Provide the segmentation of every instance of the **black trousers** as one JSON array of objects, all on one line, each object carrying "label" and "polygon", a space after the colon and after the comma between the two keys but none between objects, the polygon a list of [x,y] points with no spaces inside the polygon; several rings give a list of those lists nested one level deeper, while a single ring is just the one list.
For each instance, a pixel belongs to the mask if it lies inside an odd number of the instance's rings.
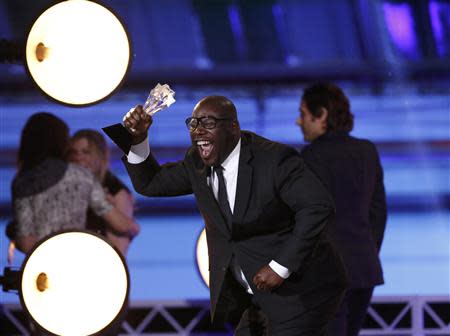
[{"label": "black trousers", "polygon": [[326,335],[329,336],[357,336],[363,324],[372,295],[374,287],[369,288],[365,288],[349,289],[346,293],[337,314],[333,320],[329,323]]},{"label": "black trousers", "polygon": [[247,294],[242,286],[228,277],[227,283],[231,285],[228,292],[229,306],[236,308],[228,314],[228,321],[232,323],[235,327],[235,336],[325,336],[328,324],[332,319],[339,307],[344,294],[344,289],[336,289],[331,287],[324,290],[330,293],[325,300],[318,302],[315,306],[305,309],[301,309],[302,303],[298,295],[287,296],[276,295],[275,293],[254,295]]},{"label": "black trousers", "polygon": [[235,336],[322,336],[326,336],[327,326],[342,298],[341,296],[337,296],[322,304],[301,314],[282,321],[275,321],[270,319],[259,306],[253,305],[245,311],[235,331]]}]

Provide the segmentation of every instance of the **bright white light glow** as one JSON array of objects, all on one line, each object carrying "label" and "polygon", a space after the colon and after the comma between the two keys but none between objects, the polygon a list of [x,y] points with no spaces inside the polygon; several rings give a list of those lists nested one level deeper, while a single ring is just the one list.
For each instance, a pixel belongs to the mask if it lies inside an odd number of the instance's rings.
[{"label": "bright white light glow", "polygon": [[[40,15],[34,24],[27,39],[26,52],[27,65],[33,79],[44,92],[58,101],[73,105],[84,105],[93,103],[107,96],[119,85],[126,73],[129,64],[130,50],[128,38],[122,24],[108,9],[94,2],[83,0],[67,0],[53,6]],[[48,49],[44,61],[37,60],[36,49],[40,42]]]},{"label": "bright white light glow", "polygon": [[205,284],[209,287],[209,258],[207,241],[205,228],[201,232],[197,241],[196,250],[196,259],[198,268],[201,276]]},{"label": "bright white light glow", "polygon": [[[47,330],[58,335],[89,335],[102,329],[113,321],[120,311],[126,299],[128,288],[128,281],[126,267],[122,259],[113,247],[102,239],[92,234],[81,232],[67,232],[52,237],[40,244],[24,264],[21,287],[21,291],[26,309],[36,321]],[[43,272],[48,276],[48,288],[42,292],[37,289],[36,278]]]}]

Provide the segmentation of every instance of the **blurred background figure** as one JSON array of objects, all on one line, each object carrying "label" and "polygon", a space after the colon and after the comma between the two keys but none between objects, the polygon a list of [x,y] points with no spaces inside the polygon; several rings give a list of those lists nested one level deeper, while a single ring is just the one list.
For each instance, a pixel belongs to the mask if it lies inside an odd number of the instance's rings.
[{"label": "blurred background figure", "polygon": [[17,248],[27,254],[41,238],[63,229],[85,229],[87,212],[88,208],[105,220],[110,228],[123,234],[128,234],[131,220],[109,202],[103,189],[95,177],[87,170],[70,163],[63,161],[69,141],[69,131],[67,125],[59,118],[49,113],[42,112],[32,115],[27,121],[22,131],[18,155],[18,171],[12,183],[13,211],[13,237]]},{"label": "blurred background figure", "polygon": [[[38,241],[50,234],[67,229],[87,229],[86,222],[88,209],[103,220],[105,225],[111,230],[123,235],[129,235],[130,227],[134,224],[131,219],[116,208],[110,201],[96,177],[88,170],[77,165],[63,161],[69,145],[69,130],[64,121],[49,113],[42,112],[32,115],[27,121],[22,131],[19,148],[17,164],[18,170],[12,184],[13,218],[8,227],[7,234],[11,241],[7,262],[12,263],[14,246],[24,253],[29,253]],[[31,322],[29,325],[32,335],[43,335]]]},{"label": "blurred background figure", "polygon": [[350,110],[350,104],[348,99],[340,88],[332,84],[323,83],[310,86],[305,89],[301,100],[300,117],[296,120],[303,133],[305,141],[311,143],[303,148],[302,154],[307,164],[321,180],[334,198],[336,209],[335,221],[328,226],[328,234],[342,255],[350,280],[350,285],[344,300],[336,317],[329,326],[328,335],[357,335],[362,326],[374,287],[384,283],[379,254],[385,229],[387,217],[386,199],[383,178],[383,172],[376,147],[372,142],[353,137],[348,134],[353,128],[353,115]]},{"label": "blurred background figure", "polygon": [[134,200],[132,194],[122,181],[117,178],[111,171],[109,165],[109,161],[110,153],[106,142],[102,134],[94,130],[88,129],[83,129],[76,132],[71,138],[68,153],[68,160],[90,170],[101,184],[105,192],[110,203],[119,211],[130,219],[128,222],[129,226],[125,233],[113,229],[102,217],[97,215],[92,209],[88,209],[87,224],[87,228],[104,236],[126,256],[130,242],[140,231],[139,225],[133,220],[134,216]]}]

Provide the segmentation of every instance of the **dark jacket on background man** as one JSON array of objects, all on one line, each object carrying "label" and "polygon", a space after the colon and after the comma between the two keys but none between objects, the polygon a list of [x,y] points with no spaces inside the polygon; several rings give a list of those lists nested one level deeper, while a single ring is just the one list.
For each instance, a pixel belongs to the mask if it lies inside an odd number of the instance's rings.
[{"label": "dark jacket on background man", "polygon": [[384,283],[379,254],[385,229],[387,217],[386,197],[383,181],[383,172],[376,147],[372,142],[353,137],[344,132],[327,132],[302,149],[301,153],[306,163],[325,185],[335,201],[336,211],[335,221],[327,227],[327,234],[335,244],[342,256],[348,272],[350,281],[349,288],[368,288]]}]

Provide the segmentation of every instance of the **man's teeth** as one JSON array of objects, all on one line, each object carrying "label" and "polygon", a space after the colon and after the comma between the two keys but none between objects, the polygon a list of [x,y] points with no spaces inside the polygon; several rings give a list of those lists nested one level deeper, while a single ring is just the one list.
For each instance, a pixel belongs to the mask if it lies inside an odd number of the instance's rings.
[{"label": "man's teeth", "polygon": [[197,141],[197,145],[200,146],[205,146],[210,144],[210,142],[208,141]]}]

